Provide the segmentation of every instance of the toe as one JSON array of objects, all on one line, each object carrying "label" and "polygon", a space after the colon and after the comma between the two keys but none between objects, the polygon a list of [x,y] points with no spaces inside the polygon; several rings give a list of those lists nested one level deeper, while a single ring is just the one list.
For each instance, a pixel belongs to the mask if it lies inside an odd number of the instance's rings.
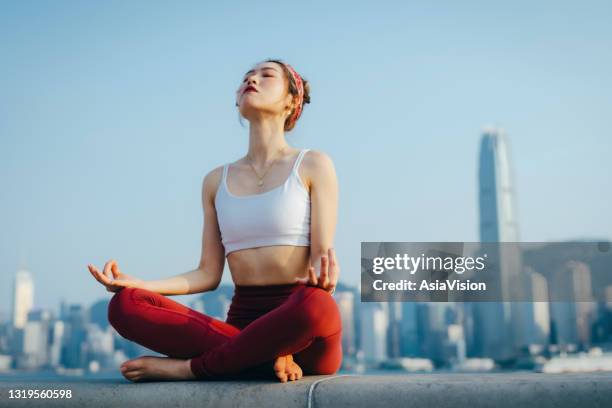
[{"label": "toe", "polygon": [[274,365],[274,371],[278,372],[283,371],[286,369],[286,358],[284,357],[280,357],[276,359]]}]

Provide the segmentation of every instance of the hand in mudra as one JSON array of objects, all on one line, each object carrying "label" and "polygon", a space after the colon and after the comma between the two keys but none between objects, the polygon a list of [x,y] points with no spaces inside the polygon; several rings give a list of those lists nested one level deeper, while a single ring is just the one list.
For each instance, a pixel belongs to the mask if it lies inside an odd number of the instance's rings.
[{"label": "hand in mudra", "polygon": [[340,269],[335,256],[335,248],[328,248],[328,255],[321,255],[321,261],[320,274],[317,278],[315,267],[311,265],[308,271],[308,277],[304,278],[298,278],[297,281],[306,284],[319,287],[333,294],[335,290],[339,275]]},{"label": "hand in mudra", "polygon": [[100,272],[93,264],[88,264],[88,268],[93,277],[105,287],[108,292],[117,292],[126,287],[131,287],[144,288],[144,281],[121,272],[119,268],[116,260],[110,260],[105,264],[103,272]]}]

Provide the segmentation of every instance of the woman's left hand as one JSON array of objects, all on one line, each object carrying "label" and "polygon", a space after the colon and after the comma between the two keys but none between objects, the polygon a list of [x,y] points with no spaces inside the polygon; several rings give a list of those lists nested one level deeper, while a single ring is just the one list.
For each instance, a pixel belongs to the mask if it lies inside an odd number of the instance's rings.
[{"label": "woman's left hand", "polygon": [[340,269],[335,256],[335,248],[330,248],[327,255],[322,255],[321,258],[320,277],[317,277],[315,267],[311,265],[308,271],[308,277],[299,280],[310,285],[319,287],[333,294],[335,290],[339,275]]}]

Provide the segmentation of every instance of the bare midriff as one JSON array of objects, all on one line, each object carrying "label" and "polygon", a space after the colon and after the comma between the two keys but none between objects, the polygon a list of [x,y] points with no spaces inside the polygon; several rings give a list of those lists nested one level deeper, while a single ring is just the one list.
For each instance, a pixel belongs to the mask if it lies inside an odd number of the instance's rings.
[{"label": "bare midriff", "polygon": [[228,265],[235,285],[252,286],[295,283],[297,278],[303,278],[307,276],[310,259],[310,246],[275,245],[271,246],[251,248],[234,251],[227,255]]},{"label": "bare midriff", "polygon": [[[234,284],[247,286],[259,286],[275,284],[286,284],[295,283],[296,279],[307,277],[310,260],[310,246],[276,245],[243,249],[229,253],[226,257]],[[240,185],[235,186],[233,181],[229,183],[232,187],[232,195],[245,196],[256,194],[253,190],[254,182],[251,168],[245,163],[233,163],[233,177],[243,178],[250,177],[250,190]],[[279,186],[291,176],[290,172],[299,150],[293,149],[291,157],[287,157],[283,165],[284,169],[275,173],[276,179],[267,181],[270,185]],[[302,166],[298,171],[298,176],[303,180],[308,180]],[[306,183],[306,187],[310,195],[310,185]]]}]

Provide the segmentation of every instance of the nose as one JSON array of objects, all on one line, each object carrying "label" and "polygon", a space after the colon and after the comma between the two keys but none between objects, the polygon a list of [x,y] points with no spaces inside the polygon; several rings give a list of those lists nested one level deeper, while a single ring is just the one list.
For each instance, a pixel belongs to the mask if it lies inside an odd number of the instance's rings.
[{"label": "nose", "polygon": [[253,72],[247,76],[247,80],[246,82],[247,86],[256,83],[256,73]]}]

